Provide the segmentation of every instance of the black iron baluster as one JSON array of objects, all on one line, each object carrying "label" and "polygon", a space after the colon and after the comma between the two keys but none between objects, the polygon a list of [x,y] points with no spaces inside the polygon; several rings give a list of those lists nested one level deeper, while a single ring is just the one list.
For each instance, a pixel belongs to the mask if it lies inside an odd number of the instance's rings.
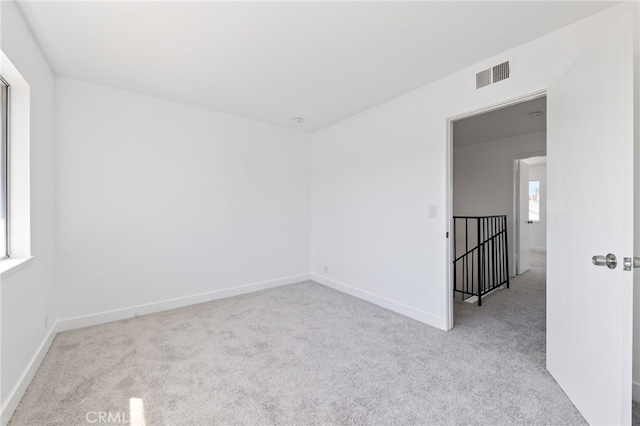
[{"label": "black iron baluster", "polygon": [[[505,283],[510,286],[507,215],[495,215],[493,216],[458,216],[454,217],[453,233],[454,243],[453,277],[454,281],[453,291],[461,293],[463,298],[473,296],[478,296],[478,305],[482,307],[482,297]],[[464,253],[458,256],[458,249],[459,245],[457,240],[462,219],[464,222]],[[475,234],[476,241],[474,247],[469,249],[470,243],[469,239],[471,233]],[[469,222],[476,226],[476,230],[470,229]]]}]

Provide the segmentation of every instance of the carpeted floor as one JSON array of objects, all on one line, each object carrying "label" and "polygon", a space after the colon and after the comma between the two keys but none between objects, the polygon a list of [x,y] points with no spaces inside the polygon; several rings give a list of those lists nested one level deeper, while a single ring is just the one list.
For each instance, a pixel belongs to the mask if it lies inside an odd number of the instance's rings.
[{"label": "carpeted floor", "polygon": [[303,283],[59,334],[12,419],[11,425],[70,425],[97,424],[101,412],[113,425],[123,420],[136,425],[143,414],[147,425],[258,424],[334,425],[453,424],[585,424],[584,420],[545,369],[545,309],[544,258],[534,256],[532,270],[512,282],[511,290],[500,290],[485,299],[482,307],[456,302],[455,328],[447,333],[312,282]]}]

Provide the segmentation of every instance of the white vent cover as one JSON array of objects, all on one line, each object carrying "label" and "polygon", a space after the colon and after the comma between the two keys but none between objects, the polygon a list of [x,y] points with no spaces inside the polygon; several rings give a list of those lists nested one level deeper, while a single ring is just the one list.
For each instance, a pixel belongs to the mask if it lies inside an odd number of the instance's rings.
[{"label": "white vent cover", "polygon": [[493,73],[493,83],[506,79],[510,78],[510,65],[509,61],[507,61],[492,67]]},{"label": "white vent cover", "polygon": [[492,83],[491,78],[491,69],[486,69],[476,74],[476,89],[478,89],[489,85]]},{"label": "white vent cover", "polygon": [[500,81],[510,78],[511,72],[510,61],[506,61],[485,70],[481,71],[476,74],[476,89],[479,89]]}]

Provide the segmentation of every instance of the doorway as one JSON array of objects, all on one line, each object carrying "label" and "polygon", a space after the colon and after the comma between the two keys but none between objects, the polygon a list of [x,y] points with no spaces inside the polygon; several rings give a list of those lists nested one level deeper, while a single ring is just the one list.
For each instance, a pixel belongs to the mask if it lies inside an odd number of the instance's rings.
[{"label": "doorway", "polygon": [[[631,406],[633,346],[633,308],[634,258],[634,227],[637,223],[638,190],[634,183],[638,168],[638,155],[634,156],[634,101],[633,20],[630,13],[613,21],[594,34],[593,41],[568,68],[558,72],[552,80],[542,84],[548,96],[548,161],[547,174],[550,184],[548,194],[548,260],[546,278],[546,369],[590,424],[630,424]],[[447,143],[450,150],[454,121],[467,117],[450,114],[448,120]],[[452,293],[447,291],[452,299],[447,298],[447,327],[453,327]],[[616,79],[602,79],[601,75],[615,75]],[[449,278],[447,283],[449,291],[453,285]],[[505,92],[495,91],[495,97]],[[452,201],[448,200],[448,208],[452,208]],[[479,95],[479,101],[488,98]],[[450,180],[446,185],[452,191]]]},{"label": "doorway", "polygon": [[[495,291],[509,286],[509,280],[529,270],[530,249],[536,250],[537,272],[546,249],[546,220],[542,217],[546,210],[546,199],[542,202],[545,211],[540,210],[542,197],[546,196],[546,173],[541,177],[546,167],[546,96],[541,94],[488,110],[457,118],[451,122],[450,190],[451,210],[453,214],[451,246],[452,254],[451,293],[453,312],[457,303],[464,301],[481,305],[483,297],[488,297]],[[536,242],[535,246],[530,243],[532,231]],[[532,169],[536,178],[529,183]],[[528,193],[530,185],[534,196]]]},{"label": "doorway", "polygon": [[514,181],[515,195],[514,212],[515,224],[514,228],[515,236],[515,261],[516,275],[522,275],[530,269],[530,259],[534,256],[540,258],[542,254],[546,254],[546,211],[547,207],[546,198],[547,187],[546,180],[546,156],[538,156],[514,160]]}]

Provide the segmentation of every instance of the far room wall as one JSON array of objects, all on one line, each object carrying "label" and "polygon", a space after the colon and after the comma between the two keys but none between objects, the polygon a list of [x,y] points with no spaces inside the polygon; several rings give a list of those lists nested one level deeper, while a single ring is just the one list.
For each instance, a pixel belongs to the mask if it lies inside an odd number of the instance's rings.
[{"label": "far room wall", "polygon": [[510,249],[509,267],[511,275],[515,275],[515,256],[513,255],[515,247],[514,218],[514,160],[528,156],[543,155],[546,149],[546,132],[536,132],[473,144],[454,147],[453,152],[453,216],[474,216],[507,215],[508,231],[508,242]]},{"label": "far room wall", "polygon": [[57,148],[57,194],[59,313],[64,329],[210,299],[308,279],[309,262],[310,194],[309,170],[311,137],[308,133],[67,78],[56,78]]}]

